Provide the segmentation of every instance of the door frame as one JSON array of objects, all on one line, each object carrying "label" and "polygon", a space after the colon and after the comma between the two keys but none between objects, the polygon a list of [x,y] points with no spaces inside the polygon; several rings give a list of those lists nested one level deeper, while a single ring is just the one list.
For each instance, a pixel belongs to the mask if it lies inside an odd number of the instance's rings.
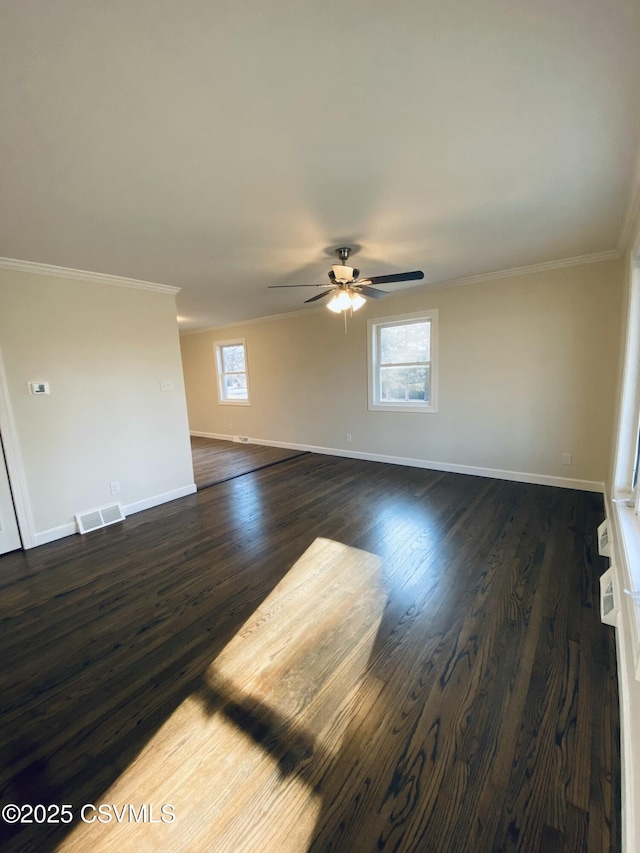
[{"label": "door frame", "polygon": [[2,436],[6,465],[12,492],[17,521],[23,548],[29,550],[37,545],[31,505],[28,494],[27,482],[19,446],[18,437],[10,399],[7,380],[1,348],[0,349],[0,432]]}]

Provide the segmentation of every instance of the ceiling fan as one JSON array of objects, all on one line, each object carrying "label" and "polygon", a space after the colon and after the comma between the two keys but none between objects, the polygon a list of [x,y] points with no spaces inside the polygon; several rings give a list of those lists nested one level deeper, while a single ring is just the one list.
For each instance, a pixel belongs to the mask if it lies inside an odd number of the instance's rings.
[{"label": "ceiling fan", "polygon": [[305,301],[305,304],[316,301],[332,294],[332,300],[326,305],[330,310],[337,313],[349,310],[358,310],[366,301],[365,297],[378,299],[387,296],[387,292],[370,286],[374,285],[424,279],[423,271],[416,271],[370,277],[361,279],[359,270],[347,265],[348,259],[352,249],[348,247],[341,247],[335,250],[341,263],[334,264],[328,274],[330,284],[302,285],[271,285],[270,288],[298,287],[310,287],[325,288],[325,290]]}]

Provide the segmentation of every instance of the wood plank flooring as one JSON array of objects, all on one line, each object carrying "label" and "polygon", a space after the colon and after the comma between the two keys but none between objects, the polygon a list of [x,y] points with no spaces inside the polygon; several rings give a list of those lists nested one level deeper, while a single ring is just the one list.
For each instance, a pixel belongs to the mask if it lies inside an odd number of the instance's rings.
[{"label": "wood plank flooring", "polygon": [[274,464],[303,455],[303,451],[252,444],[244,444],[236,442],[192,436],[191,443],[195,482],[198,490]]},{"label": "wood plank flooring", "polygon": [[70,825],[0,825],[4,851],[242,851],[386,851],[427,853],[489,851],[613,851],[620,849],[620,766],[614,633],[599,622],[597,578],[606,566],[595,552],[595,528],[602,518],[602,498],[593,494],[307,454],[131,517],[124,524],[0,559],[0,804],[71,803],[75,817]]}]

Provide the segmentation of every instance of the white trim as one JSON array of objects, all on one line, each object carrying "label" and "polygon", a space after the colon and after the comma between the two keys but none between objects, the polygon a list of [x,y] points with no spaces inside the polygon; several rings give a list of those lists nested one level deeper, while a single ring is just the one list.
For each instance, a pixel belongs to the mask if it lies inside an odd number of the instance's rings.
[{"label": "white trim", "polygon": [[619,358],[620,369],[617,388],[618,412],[614,439],[613,470],[613,483],[614,497],[621,497],[620,491],[631,491],[632,469],[638,435],[637,431],[638,425],[640,377],[640,337],[637,332],[640,315],[640,268],[632,255],[628,268],[625,272],[626,280],[627,309],[623,318],[623,326],[620,337]]},{"label": "white trim", "polygon": [[[151,497],[122,507],[124,513],[128,516],[153,507],[196,493],[197,488],[194,483],[168,492],[159,494]],[[75,522],[65,524],[36,533],[34,538],[36,546],[47,544],[70,535],[77,534],[78,530]]]},{"label": "white trim", "polygon": [[182,288],[162,284],[113,275],[45,264],[9,258],[0,258],[0,269],[15,271],[33,274],[80,280],[90,282],[171,294],[177,294]]},{"label": "white trim", "polygon": [[[640,828],[635,825],[640,811],[636,802],[636,766],[640,761],[640,740],[638,710],[640,706],[640,684],[637,680],[637,672],[634,601],[623,593],[618,603],[619,610],[616,625],[616,635],[620,720],[621,760],[621,803],[622,849],[625,853],[635,853],[640,843]],[[618,511],[619,505],[605,492],[605,510],[607,519],[611,527],[611,564],[616,576],[616,587],[620,591],[629,584],[628,558],[626,537],[622,537],[621,517]]]},{"label": "white trim", "polygon": [[0,351],[0,431],[2,435],[6,464],[10,482],[15,510],[23,549],[29,549],[35,547],[37,542],[26,477],[19,445],[18,436],[9,395],[8,386],[1,349]]},{"label": "white trim", "polygon": [[229,328],[246,326],[255,323],[259,323],[275,321],[301,316],[313,314],[326,313],[326,306],[318,306],[304,307],[293,308],[289,311],[276,314],[257,317],[244,320],[234,321],[206,327],[193,329],[179,330],[180,337],[185,337]]},{"label": "white trim", "polygon": [[[406,457],[370,453],[281,441],[250,438],[248,443],[355,459],[378,462],[452,473],[458,473],[537,485],[544,485],[590,492],[604,493],[604,483],[600,481],[593,481],[548,475],[480,467]],[[191,432],[192,436],[209,437],[233,442],[234,436],[213,433]]]},{"label": "white trim", "polygon": [[633,172],[631,179],[630,186],[629,198],[622,226],[618,243],[618,251],[622,254],[626,249],[632,237],[633,228],[640,211],[640,146],[636,153]]},{"label": "white trim", "polygon": [[[607,515],[611,528],[612,561],[615,560],[621,580],[619,587],[634,590],[638,588],[637,573],[631,569],[640,565],[640,538],[638,534],[638,521],[633,508],[616,502],[611,510],[607,506]],[[625,596],[620,603],[620,618],[627,626],[631,642],[631,647],[628,652],[632,660],[636,679],[640,679],[640,623],[638,617],[638,606],[635,599]]]},{"label": "white trim", "polygon": [[[621,370],[618,385],[618,404],[613,471],[612,495],[605,494],[606,511],[612,534],[612,562],[616,569],[619,590],[636,588],[640,557],[639,518],[627,501],[636,497],[631,494],[633,461],[636,449],[640,399],[640,376],[637,363],[640,341],[636,329],[640,307],[640,267],[636,254],[640,246],[640,228],[637,223],[640,181],[640,156],[636,162],[629,202],[619,246],[629,245],[631,258],[627,274],[627,309],[621,336]],[[637,824],[640,814],[640,793],[637,786],[640,776],[640,624],[637,599],[622,594],[620,598],[616,629],[619,698],[620,702],[622,850],[631,853],[640,849],[640,828]]]},{"label": "white trim", "polygon": [[139,501],[127,505],[123,505],[123,510],[127,516],[134,514],[177,499],[196,493],[197,489],[195,482],[194,483]]},{"label": "white trim", "polygon": [[[615,551],[620,561],[618,568],[623,580],[622,586],[636,591],[640,586],[640,520],[637,514],[638,491],[633,489],[632,478],[640,418],[640,372],[637,361],[640,350],[640,337],[636,331],[640,314],[640,264],[632,253],[628,273],[628,298],[624,334],[624,347],[621,376],[618,391],[618,420],[616,429],[611,508],[607,507]],[[638,604],[625,596],[625,601],[621,602],[621,620],[628,632],[629,644],[626,655],[633,661],[635,677],[640,679],[640,609]],[[629,501],[637,506],[628,506]]]},{"label": "white trim", "polygon": [[[367,361],[368,383],[368,411],[407,412],[425,414],[437,414],[438,368],[438,309],[427,310],[399,315],[374,318],[367,320]],[[388,326],[418,323],[427,320],[430,325],[430,350],[428,363],[430,374],[430,402],[384,402],[378,399],[379,387],[379,329],[383,326]]]},{"label": "white trim", "polygon": [[[245,338],[236,338],[234,339],[214,342],[214,347],[216,363],[217,379],[218,404],[228,406],[251,406],[248,354]],[[244,355],[244,371],[237,371],[237,373],[246,375],[246,385],[247,399],[232,399],[225,397],[224,376],[233,371],[225,371],[223,364],[223,348],[234,346],[242,346]]]},{"label": "white trim", "polygon": [[622,849],[623,853],[633,853],[638,850],[639,836],[638,828],[636,827],[637,813],[635,806],[635,776],[633,770],[633,740],[631,728],[634,720],[631,710],[631,702],[629,676],[629,665],[626,632],[623,628],[617,627],[616,632],[616,647],[617,651],[620,723],[621,759],[621,807]]},{"label": "white trim", "polygon": [[405,288],[403,292],[418,290],[435,290],[468,285],[505,278],[545,272],[580,265],[621,259],[623,253],[618,248],[601,252],[513,268],[447,280],[442,280],[414,288]]},{"label": "white trim", "polygon": [[35,536],[35,542],[36,546],[44,545],[49,543],[66,537],[78,533],[76,522],[62,525],[36,533]]},{"label": "white trim", "polygon": [[194,437],[199,437],[215,439],[232,441],[234,437],[224,434],[196,431],[190,431],[190,435]]}]

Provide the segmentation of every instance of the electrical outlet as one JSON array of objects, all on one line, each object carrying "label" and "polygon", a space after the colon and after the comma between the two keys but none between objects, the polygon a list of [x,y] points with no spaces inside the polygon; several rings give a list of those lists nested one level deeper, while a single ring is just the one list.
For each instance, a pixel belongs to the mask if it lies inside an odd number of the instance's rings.
[{"label": "electrical outlet", "polygon": [[347,443],[351,443],[352,439],[352,435],[349,433],[346,434],[346,439]]},{"label": "electrical outlet", "polygon": [[562,456],[562,465],[571,465],[572,463],[572,454],[570,453],[563,453]]},{"label": "electrical outlet", "polygon": [[120,485],[119,481],[114,481],[109,484],[110,492],[113,495],[118,494],[120,491]]}]

